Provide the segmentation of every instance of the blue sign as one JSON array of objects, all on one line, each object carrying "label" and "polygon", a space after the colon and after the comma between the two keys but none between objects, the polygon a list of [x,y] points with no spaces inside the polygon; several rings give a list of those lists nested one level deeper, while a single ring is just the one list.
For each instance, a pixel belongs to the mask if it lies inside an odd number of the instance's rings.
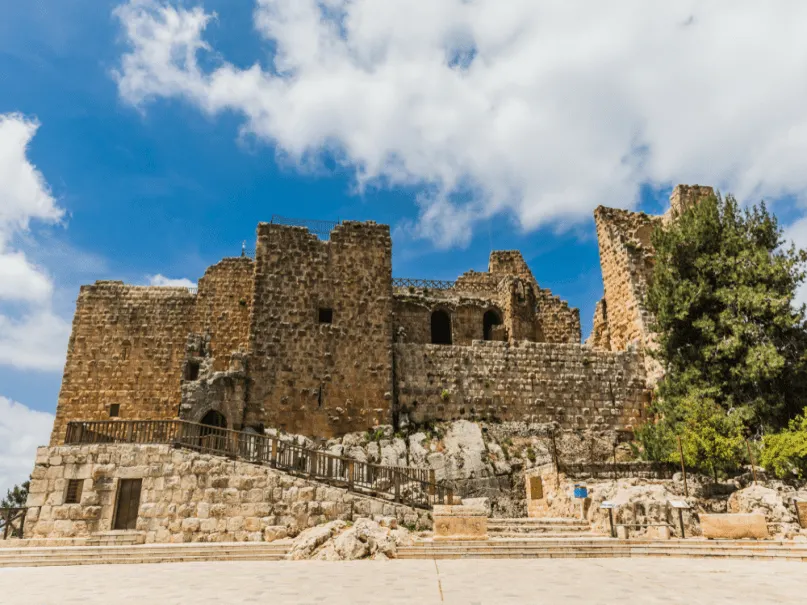
[{"label": "blue sign", "polygon": [[574,497],[576,498],[583,499],[587,498],[587,489],[584,485],[576,484],[574,487]]}]

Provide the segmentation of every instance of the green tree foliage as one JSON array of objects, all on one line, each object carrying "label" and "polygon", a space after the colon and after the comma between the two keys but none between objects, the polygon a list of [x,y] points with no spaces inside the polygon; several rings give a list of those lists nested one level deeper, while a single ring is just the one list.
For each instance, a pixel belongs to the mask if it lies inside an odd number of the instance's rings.
[{"label": "green tree foliage", "polygon": [[11,489],[7,491],[7,496],[0,501],[0,508],[20,508],[24,507],[26,502],[30,485],[30,481],[26,481],[20,485],[16,485]]},{"label": "green tree foliage", "polygon": [[763,447],[760,458],[760,464],[780,478],[794,477],[803,478],[807,475],[807,408],[804,413],[791,421],[787,429],[775,434],[766,435],[763,439]]},{"label": "green tree foliage", "polygon": [[726,468],[731,458],[737,463],[743,430],[758,434],[785,426],[801,409],[807,395],[807,337],[804,307],[794,309],[793,300],[797,287],[804,281],[807,254],[792,247],[785,249],[780,227],[763,203],[743,211],[733,197],[715,195],[700,202],[669,225],[654,230],[655,264],[646,302],[655,319],[658,348],[653,352],[665,369],[654,406],[660,421],[639,433],[648,455],[660,459],[678,459],[673,447],[674,435],[682,435],[685,463],[711,470]]}]

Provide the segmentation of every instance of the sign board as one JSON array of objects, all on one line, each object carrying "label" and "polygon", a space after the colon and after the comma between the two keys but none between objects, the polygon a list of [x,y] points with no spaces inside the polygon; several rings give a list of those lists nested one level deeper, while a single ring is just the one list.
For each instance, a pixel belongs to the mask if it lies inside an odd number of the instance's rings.
[{"label": "sign board", "polygon": [[616,508],[616,504],[612,502],[608,501],[603,501],[600,505],[601,510],[602,509],[614,509]]},{"label": "sign board", "polygon": [[685,500],[670,500],[669,503],[672,508],[679,509],[689,509],[690,507]]}]

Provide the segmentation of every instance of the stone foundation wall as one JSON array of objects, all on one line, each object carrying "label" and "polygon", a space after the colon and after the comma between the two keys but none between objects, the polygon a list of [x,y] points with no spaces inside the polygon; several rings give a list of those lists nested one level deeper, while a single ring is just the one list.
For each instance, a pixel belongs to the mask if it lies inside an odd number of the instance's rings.
[{"label": "stone foundation wall", "polygon": [[120,404],[120,417],[127,419],[163,419],[176,417],[180,400],[180,383],[187,336],[191,330],[196,297],[183,288],[129,286],[113,280],[82,287],[77,302],[51,443],[55,445],[64,439],[67,421],[104,419],[109,417],[111,403]]},{"label": "stone foundation wall", "polygon": [[602,430],[633,428],[641,422],[646,401],[645,378],[642,357],[634,352],[610,352],[596,351],[582,345],[520,342],[476,342],[470,347],[448,347],[437,345],[395,344],[396,393],[399,410],[416,422],[432,420],[479,419],[509,421],[544,422],[558,421],[563,428],[587,428]]},{"label": "stone foundation wall", "polygon": [[[136,531],[145,532],[146,542],[214,542],[270,540],[287,535],[295,535],[306,528],[336,519],[351,520],[358,517],[388,516],[397,518],[400,524],[430,527],[429,512],[358,495],[345,490],[298,478],[264,467],[159,445],[125,445],[117,444],[39,448],[30,486],[25,532],[26,537],[51,539],[88,536],[96,532],[112,530],[118,484],[121,479],[143,479]],[[81,501],[77,504],[64,504],[68,479],[84,480]]]}]

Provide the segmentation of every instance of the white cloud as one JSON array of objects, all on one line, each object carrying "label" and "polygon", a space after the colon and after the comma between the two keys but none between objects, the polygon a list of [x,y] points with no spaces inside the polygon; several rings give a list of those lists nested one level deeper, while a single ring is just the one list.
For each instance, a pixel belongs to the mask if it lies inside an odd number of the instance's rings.
[{"label": "white cloud", "polygon": [[48,444],[55,417],[48,413],[33,410],[20,403],[15,402],[0,395],[0,498],[5,497],[6,491],[14,485],[26,481],[33,469],[37,446]]},{"label": "white cloud", "polygon": [[[785,248],[792,243],[801,249],[807,249],[807,216],[798,220],[786,227],[783,236],[785,242]],[[807,304],[807,282],[797,290],[794,302],[796,305]]]},{"label": "white cloud", "polygon": [[184,287],[195,287],[198,285],[189,279],[185,278],[172,279],[159,274],[148,276],[147,275],[148,285],[155,286]]},{"label": "white cloud", "polygon": [[0,364],[29,369],[58,370],[62,369],[70,327],[69,323],[53,312],[53,282],[43,269],[31,262],[23,252],[13,248],[14,238],[27,232],[32,220],[58,222],[63,215],[43,176],[29,160],[27,154],[29,145],[39,126],[37,122],[18,114],[0,114],[0,302],[18,302],[23,304],[22,310],[12,314],[7,308],[0,307]]},{"label": "white cloud", "polygon": [[63,210],[58,207],[43,176],[28,160],[26,156],[29,145],[39,126],[36,121],[30,120],[19,114],[0,114],[0,193],[2,200],[0,207],[0,251],[15,232],[27,230],[31,219],[58,221],[63,215]]},{"label": "white cloud", "polygon": [[417,232],[443,246],[464,242],[474,224],[496,213],[511,212],[525,228],[588,218],[595,205],[631,206],[636,200],[641,182],[665,187],[678,182],[712,184],[743,198],[791,194],[805,202],[807,175],[802,166],[807,150],[807,77],[806,3],[796,0],[767,3],[750,0],[685,0],[662,3],[633,0],[606,3],[521,0],[256,0],[255,29],[276,50],[270,70],[257,63],[245,70],[223,60],[204,40],[204,29],[215,26],[213,13],[154,0],[131,0],[115,10],[131,50],[123,56],[117,76],[121,98],[139,107],[159,97],[182,97],[210,115],[231,110],[244,116],[243,131],[275,144],[282,153],[305,165],[326,149],[355,169],[359,185],[425,185]]}]

